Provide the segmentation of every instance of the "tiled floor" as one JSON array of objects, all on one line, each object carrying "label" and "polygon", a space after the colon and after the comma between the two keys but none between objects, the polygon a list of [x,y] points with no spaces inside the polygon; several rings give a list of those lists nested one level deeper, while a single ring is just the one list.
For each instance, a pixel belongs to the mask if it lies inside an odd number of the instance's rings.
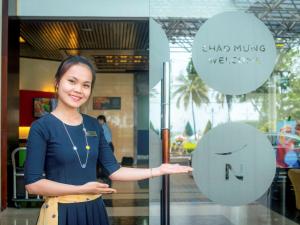
[{"label": "tiled floor", "polygon": [[[246,206],[236,207],[230,207],[222,206],[212,203],[199,192],[193,181],[193,178],[189,175],[177,175],[171,177],[171,225],[297,225],[298,223],[292,221],[271,210],[267,207],[257,203],[250,204]],[[107,210],[110,217],[111,225],[160,225],[159,217],[160,209],[158,199],[149,202],[149,194],[147,189],[140,188],[137,182],[114,182],[112,186],[118,189],[118,193],[113,195],[108,195],[104,197],[107,206]],[[1,221],[0,225],[34,225],[38,214],[39,209],[33,208],[21,208],[23,209],[8,208],[0,214]]]},{"label": "tiled floor", "polygon": [[[203,203],[193,204],[186,202],[179,203],[175,203],[171,204],[171,224],[174,225],[248,225],[296,225],[298,224],[270,210],[263,206],[255,204],[241,207],[230,207],[230,208],[209,203]],[[149,219],[152,225],[159,225],[159,219],[157,215],[148,218],[149,212],[148,207],[107,207],[110,217],[111,225],[149,225]],[[16,209],[10,208],[1,213],[1,225],[34,225],[38,214],[38,209]],[[159,212],[159,204],[152,206],[154,207],[153,211]]]}]

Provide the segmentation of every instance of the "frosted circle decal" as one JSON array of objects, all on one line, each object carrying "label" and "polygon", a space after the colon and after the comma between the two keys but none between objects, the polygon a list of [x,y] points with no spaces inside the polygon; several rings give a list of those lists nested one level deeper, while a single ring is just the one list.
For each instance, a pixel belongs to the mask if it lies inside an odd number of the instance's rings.
[{"label": "frosted circle decal", "polygon": [[240,12],[226,12],[217,15],[207,20],[200,28],[195,37],[192,50],[192,57],[195,68],[202,79],[211,87],[224,94],[237,95],[244,94],[255,90],[265,82],[271,74],[276,62],[276,49],[274,40],[271,33],[263,22],[262,22],[253,15]]},{"label": "frosted circle decal", "polygon": [[193,154],[192,161],[194,179],[201,192],[214,202],[221,204],[234,206],[247,204],[253,202],[264,194],[270,186],[273,180],[275,174],[276,166],[275,152],[266,136],[250,125],[239,123],[227,123],[218,126],[209,131],[201,140],[196,150]]}]

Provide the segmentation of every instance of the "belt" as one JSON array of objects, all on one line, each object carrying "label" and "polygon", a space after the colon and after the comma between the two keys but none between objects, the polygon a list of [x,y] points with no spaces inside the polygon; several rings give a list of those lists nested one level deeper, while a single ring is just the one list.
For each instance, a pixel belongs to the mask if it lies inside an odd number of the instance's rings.
[{"label": "belt", "polygon": [[46,196],[45,201],[40,210],[40,213],[37,225],[58,225],[58,203],[77,203],[91,201],[96,199],[102,195],[98,194],[100,195],[87,194],[83,194],[85,195],[69,195],[53,197],[47,197]]}]

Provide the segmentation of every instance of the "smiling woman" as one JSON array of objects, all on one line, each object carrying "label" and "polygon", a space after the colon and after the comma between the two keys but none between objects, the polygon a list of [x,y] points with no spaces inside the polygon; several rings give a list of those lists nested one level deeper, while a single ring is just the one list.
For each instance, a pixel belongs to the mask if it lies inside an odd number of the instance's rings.
[{"label": "smiling woman", "polygon": [[95,78],[95,71],[91,63],[86,59],[82,57],[71,57],[64,61],[59,67],[57,72],[55,76],[55,87],[59,98],[58,105],[64,103],[72,108],[76,108],[83,104],[89,97],[91,93],[92,87],[94,86]]},{"label": "smiling woman", "polygon": [[55,76],[55,84],[58,102],[54,111],[42,117],[34,122],[31,127],[27,145],[27,153],[25,167],[25,181],[27,191],[32,194],[42,195],[46,198],[40,213],[38,225],[81,225],[85,224],[96,225],[109,225],[108,219],[105,207],[101,195],[115,193],[116,190],[103,183],[97,182],[96,177],[96,168],[98,164],[111,180],[128,181],[146,179],[166,174],[181,173],[186,173],[192,170],[190,167],[177,165],[163,164],[158,168],[142,169],[120,167],[104,137],[103,130],[96,119],[87,115],[79,113],[78,108],[89,99],[95,80],[95,72],[92,65],[86,58],[79,56],[70,56],[61,63]]},{"label": "smiling woman", "polygon": [[57,92],[60,100],[58,103],[61,105],[67,106],[71,108],[77,108],[85,102],[86,102],[90,95],[91,91],[92,78],[92,74],[90,70],[87,66],[80,64],[72,66],[56,84],[57,88]]}]

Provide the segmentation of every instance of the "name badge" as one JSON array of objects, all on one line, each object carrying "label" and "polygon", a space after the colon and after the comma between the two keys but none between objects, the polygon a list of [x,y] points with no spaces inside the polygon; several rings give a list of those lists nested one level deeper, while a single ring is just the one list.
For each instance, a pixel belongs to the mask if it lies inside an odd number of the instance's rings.
[{"label": "name badge", "polygon": [[97,137],[97,135],[96,131],[88,131],[87,130],[86,135],[89,136]]}]

